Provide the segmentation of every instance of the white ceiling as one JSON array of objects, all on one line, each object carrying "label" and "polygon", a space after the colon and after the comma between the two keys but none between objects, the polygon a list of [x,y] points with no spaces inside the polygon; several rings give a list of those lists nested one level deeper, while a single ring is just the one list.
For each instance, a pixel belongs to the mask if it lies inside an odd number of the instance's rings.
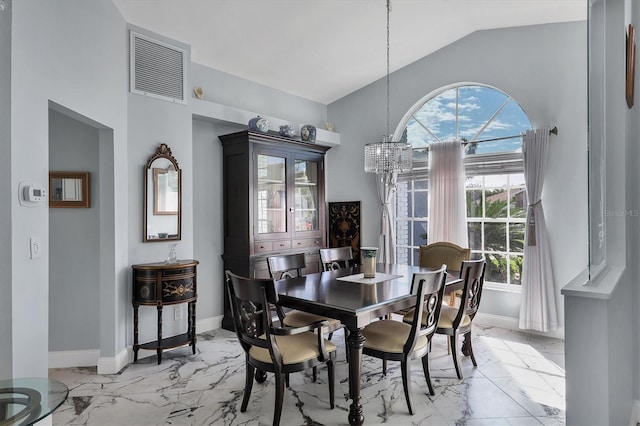
[{"label": "white ceiling", "polygon": [[[188,44],[191,48],[191,61],[324,104],[330,103],[384,76],[386,72],[386,0],[113,0],[127,22]],[[401,68],[477,30],[587,19],[587,0],[391,0],[390,59],[391,71]]]}]

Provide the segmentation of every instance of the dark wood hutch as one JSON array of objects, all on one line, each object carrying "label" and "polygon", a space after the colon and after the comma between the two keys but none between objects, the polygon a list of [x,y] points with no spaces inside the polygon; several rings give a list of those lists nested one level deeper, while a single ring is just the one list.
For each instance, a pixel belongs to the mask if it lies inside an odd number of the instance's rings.
[{"label": "dark wood hutch", "polygon": [[[246,277],[269,278],[266,257],[277,254],[305,253],[307,267],[305,274],[320,271],[319,249],[326,246],[324,156],[329,147],[304,142],[270,133],[242,131],[218,137],[223,145],[223,195],[224,269]],[[224,308],[223,329],[234,330],[225,284],[223,293]]]}]

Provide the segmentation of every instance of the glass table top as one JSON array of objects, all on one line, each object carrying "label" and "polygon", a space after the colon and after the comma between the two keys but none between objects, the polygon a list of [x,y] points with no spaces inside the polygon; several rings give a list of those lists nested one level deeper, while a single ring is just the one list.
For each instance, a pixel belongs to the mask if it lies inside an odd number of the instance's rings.
[{"label": "glass table top", "polygon": [[0,380],[0,426],[19,425],[30,425],[42,419],[50,414],[66,400],[69,390],[65,384],[56,380],[45,378],[16,378],[18,379]]}]

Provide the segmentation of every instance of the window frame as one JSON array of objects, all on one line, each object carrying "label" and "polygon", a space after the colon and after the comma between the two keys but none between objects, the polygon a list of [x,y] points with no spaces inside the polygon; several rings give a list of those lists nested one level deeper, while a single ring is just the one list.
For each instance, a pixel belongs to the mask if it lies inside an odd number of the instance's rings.
[{"label": "window frame", "polygon": [[[512,196],[510,192],[513,188],[509,183],[511,174],[524,174],[524,167],[521,147],[517,150],[491,153],[472,154],[465,157],[465,171],[468,178],[477,177],[482,177],[483,213],[482,218],[467,218],[467,230],[470,223],[480,223],[482,232],[481,243],[481,251],[471,249],[473,254],[484,253],[485,244],[484,223],[505,223],[506,231],[505,251],[494,251],[490,252],[503,256],[524,255],[524,245],[521,253],[512,251],[510,245],[509,227],[511,223],[526,224],[526,217],[517,218],[511,217],[511,208],[507,208],[507,216],[503,218],[486,218],[486,204],[484,200],[487,188],[494,189],[500,189],[486,186],[484,176],[491,175],[504,175],[507,179],[506,188],[510,207]],[[415,216],[415,192],[428,192],[428,188],[416,190],[414,186],[414,181],[421,181],[428,182],[428,150],[423,146],[414,149],[414,162],[412,171],[398,176],[398,186],[394,203],[393,216],[396,233],[395,250],[397,259],[405,256],[399,256],[399,250],[409,250],[406,259],[407,263],[413,264],[417,263],[417,250],[418,246],[414,246],[416,222],[423,222],[428,229],[428,216]],[[497,88],[485,84],[464,82],[443,87],[428,94],[418,101],[405,115],[396,129],[394,140],[407,141],[407,126],[416,113],[428,102],[449,90],[455,89],[456,115],[456,130],[458,119],[458,103],[460,99],[458,89],[465,86],[477,86],[495,90],[506,96],[506,102],[514,102],[522,111],[527,120],[530,129],[531,124],[522,107],[508,94]],[[510,265],[507,265],[507,283],[486,281],[487,287],[498,290],[517,292],[521,292],[521,283],[511,284]],[[398,217],[400,194],[407,194],[411,209],[407,216]],[[403,232],[407,234],[406,245],[398,243]],[[488,119],[483,128],[495,118],[501,109]],[[398,228],[401,223],[405,223],[406,231]],[[525,203],[527,202],[525,185]]]}]

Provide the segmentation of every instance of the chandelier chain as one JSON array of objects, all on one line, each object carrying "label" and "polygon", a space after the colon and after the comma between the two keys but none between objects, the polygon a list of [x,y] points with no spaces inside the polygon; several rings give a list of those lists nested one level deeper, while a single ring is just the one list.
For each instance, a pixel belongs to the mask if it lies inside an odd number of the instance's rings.
[{"label": "chandelier chain", "polygon": [[387,100],[386,123],[386,139],[391,141],[390,128],[390,15],[391,7],[390,0],[387,0],[387,18],[386,29],[387,33],[386,48],[386,80]]}]

